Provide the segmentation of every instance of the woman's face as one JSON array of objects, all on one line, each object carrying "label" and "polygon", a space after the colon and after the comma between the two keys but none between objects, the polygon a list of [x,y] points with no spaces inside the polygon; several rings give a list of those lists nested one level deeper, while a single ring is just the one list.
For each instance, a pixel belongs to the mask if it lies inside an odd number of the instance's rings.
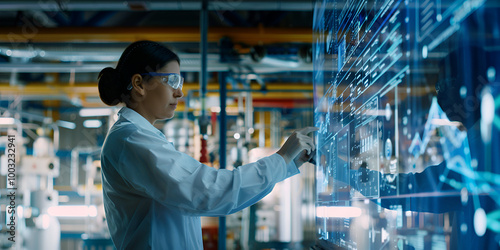
[{"label": "woman's face", "polygon": [[[161,80],[161,76],[151,76],[147,84],[148,88],[146,100],[144,102],[144,108],[148,111],[150,118],[156,120],[169,119],[173,117],[178,101],[183,95],[181,88],[175,89],[167,84],[163,84]],[[160,73],[175,73],[180,74],[180,67],[177,61],[175,60],[168,63],[163,67],[156,72]]]}]

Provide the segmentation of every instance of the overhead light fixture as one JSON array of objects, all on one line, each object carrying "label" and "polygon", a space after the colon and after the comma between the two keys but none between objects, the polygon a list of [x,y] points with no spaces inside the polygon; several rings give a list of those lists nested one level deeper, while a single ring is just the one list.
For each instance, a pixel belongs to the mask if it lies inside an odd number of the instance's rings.
[{"label": "overhead light fixture", "polygon": [[273,65],[279,67],[295,68],[299,67],[299,63],[297,62],[278,59],[268,57],[264,57],[260,62],[264,64]]},{"label": "overhead light fixture", "polygon": [[113,112],[111,108],[82,108],[81,110],[80,108],[79,115],[82,117],[102,116],[110,116]]},{"label": "overhead light fixture", "polygon": [[83,123],[84,127],[87,128],[98,128],[102,126],[102,122],[99,120],[95,120],[96,119],[92,120],[85,120]]},{"label": "overhead light fixture", "polygon": [[52,216],[59,217],[96,217],[97,215],[97,210],[96,206],[73,205],[72,205],[68,205],[64,206],[57,206],[49,207],[47,211],[48,214]]},{"label": "overhead light fixture", "polygon": [[74,129],[76,128],[76,124],[75,123],[66,121],[59,120],[55,122],[57,123],[56,124],[60,127],[61,127],[69,129]]}]

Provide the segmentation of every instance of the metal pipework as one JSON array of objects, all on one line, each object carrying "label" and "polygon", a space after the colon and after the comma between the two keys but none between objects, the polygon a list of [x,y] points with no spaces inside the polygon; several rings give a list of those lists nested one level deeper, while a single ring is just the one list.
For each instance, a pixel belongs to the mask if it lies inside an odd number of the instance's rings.
[{"label": "metal pipework", "polygon": [[85,154],[94,154],[102,152],[100,147],[92,147],[88,146],[90,147],[76,147],[71,151],[71,155],[70,176],[70,185],[73,191],[78,189],[79,171],[78,173],[79,167],[79,158],[80,154],[84,153]]}]

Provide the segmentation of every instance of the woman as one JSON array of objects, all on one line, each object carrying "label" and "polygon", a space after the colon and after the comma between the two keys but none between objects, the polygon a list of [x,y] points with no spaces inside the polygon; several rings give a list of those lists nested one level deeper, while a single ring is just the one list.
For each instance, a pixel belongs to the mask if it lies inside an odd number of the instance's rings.
[{"label": "woman", "polygon": [[236,212],[258,201],[270,192],[276,183],[298,173],[298,167],[309,159],[308,155],[314,150],[313,140],[307,134],[316,130],[310,127],[294,132],[277,153],[253,163],[242,166],[233,171],[217,169],[204,165],[187,155],[175,150],[174,146],[165,138],[164,134],[153,126],[156,120],[172,118],[179,99],[183,96],[182,89],[183,79],[180,75],[180,61],[177,55],[167,48],[155,42],[147,41],[140,41],[129,45],[123,53],[115,70],[109,67],[102,70],[99,75],[99,93],[102,101],[108,105],[116,105],[122,102],[126,105],[119,112],[119,118],[109,131],[103,146],[101,156],[104,205],[109,228],[113,242],[118,249],[203,249],[202,242],[200,216],[221,216]]}]

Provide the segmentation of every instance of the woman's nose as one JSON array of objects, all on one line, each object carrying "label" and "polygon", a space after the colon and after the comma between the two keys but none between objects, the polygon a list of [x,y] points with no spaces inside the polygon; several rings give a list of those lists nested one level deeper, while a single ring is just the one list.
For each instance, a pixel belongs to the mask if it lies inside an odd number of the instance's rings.
[{"label": "woman's nose", "polygon": [[174,95],[176,98],[180,98],[184,96],[181,88],[177,88],[179,89],[175,89],[174,94]]}]

